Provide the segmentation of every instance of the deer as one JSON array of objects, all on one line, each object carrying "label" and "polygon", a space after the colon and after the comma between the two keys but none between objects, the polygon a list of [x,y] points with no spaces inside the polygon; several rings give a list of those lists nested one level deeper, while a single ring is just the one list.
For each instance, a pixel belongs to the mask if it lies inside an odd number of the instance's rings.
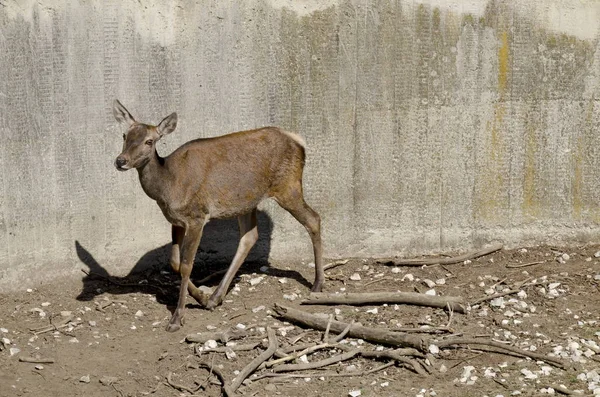
[{"label": "deer", "polygon": [[[167,332],[175,332],[183,326],[186,298],[188,293],[204,308],[212,310],[222,302],[232,281],[258,238],[257,219],[257,206],[265,199],[272,198],[307,230],[313,246],[315,273],[312,292],[321,292],[325,277],[322,260],[321,217],[305,202],[302,182],[306,153],[306,143],[300,135],[275,127],[267,127],[237,132],[210,138],[200,138],[186,142],[166,157],[161,157],[156,148],[156,142],[174,131],[177,125],[177,113],[171,113],[156,125],[137,122],[117,98],[113,104],[113,113],[116,121],[127,128],[123,136],[123,149],[114,162],[117,171],[137,170],[142,188],[146,195],[155,201],[170,224],[172,241],[170,266],[181,278],[177,305],[166,328]],[[208,297],[190,279],[195,257],[206,223],[213,219],[231,218],[238,217],[240,240],[234,257],[216,290]]]}]

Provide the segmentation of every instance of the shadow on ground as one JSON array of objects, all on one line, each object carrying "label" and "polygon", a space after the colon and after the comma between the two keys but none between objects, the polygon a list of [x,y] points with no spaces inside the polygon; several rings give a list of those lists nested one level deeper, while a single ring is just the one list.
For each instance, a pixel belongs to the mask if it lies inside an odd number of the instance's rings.
[{"label": "shadow on ground", "polygon": [[[154,249],[144,254],[135,264],[129,273],[125,277],[112,276],[108,272],[80,242],[75,240],[75,248],[78,258],[86,266],[82,289],[76,299],[87,302],[104,293],[119,294],[138,292],[154,294],[160,304],[176,305],[180,279],[171,269],[169,262],[171,247],[170,243]],[[212,277],[216,273],[227,268],[234,256],[239,240],[238,224],[236,219],[210,221],[205,227],[200,247],[196,255],[192,276],[192,280],[198,285],[215,286],[221,281],[222,276],[218,274]],[[269,266],[269,257],[273,222],[267,213],[259,211],[258,216],[259,239],[241,268],[238,274],[259,272],[262,266]],[[291,278],[309,288],[313,285],[296,271],[269,268],[269,276]]]}]

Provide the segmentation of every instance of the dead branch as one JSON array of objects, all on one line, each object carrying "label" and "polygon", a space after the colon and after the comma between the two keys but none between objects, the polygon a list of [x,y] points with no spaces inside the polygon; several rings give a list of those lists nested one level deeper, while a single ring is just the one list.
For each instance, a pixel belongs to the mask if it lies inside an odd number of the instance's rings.
[{"label": "dead branch", "polygon": [[220,331],[191,334],[187,335],[185,339],[190,343],[204,343],[209,340],[214,340],[226,343],[231,340],[240,339],[252,335],[256,333],[256,331],[250,330],[250,326],[247,330],[228,329]]},{"label": "dead branch", "polygon": [[171,371],[167,376],[167,384],[177,390],[182,391],[189,392],[187,393],[193,394],[200,389],[199,388],[199,387],[195,389],[192,389],[180,384],[174,382],[171,378],[173,374],[172,373]]},{"label": "dead branch", "polygon": [[331,269],[338,266],[347,264],[350,261],[347,259],[345,260],[339,260],[332,263],[326,264],[323,268],[324,271]]},{"label": "dead branch", "polygon": [[224,353],[228,351],[249,351],[253,350],[261,344],[261,342],[256,342],[256,343],[240,345],[230,346],[216,347],[216,348],[201,350],[203,346],[199,344],[196,350],[196,354],[199,356],[206,353]]},{"label": "dead branch", "polygon": [[297,374],[297,373],[292,374],[288,373],[284,374],[280,373],[265,373],[257,376],[251,379],[253,381],[257,381],[261,379],[272,377],[277,378],[309,378],[314,376],[323,377],[360,377],[364,376],[380,371],[389,367],[395,364],[395,362],[390,362],[374,368],[370,370],[362,371],[350,371],[342,373],[332,372],[304,373]]},{"label": "dead branch", "polygon": [[533,352],[520,349],[516,347],[504,344],[496,341],[471,338],[458,338],[454,339],[449,339],[436,342],[434,343],[440,348],[459,345],[472,345],[470,344],[485,346],[490,346],[504,352],[508,352],[517,354],[523,357],[528,357],[532,359],[546,362],[559,368],[565,370],[567,366],[562,361],[556,358]]},{"label": "dead branch", "polygon": [[345,293],[341,294],[321,293],[311,293],[307,299],[301,302],[301,304],[312,304],[335,305],[340,304],[353,305],[376,304],[380,303],[397,304],[407,304],[432,307],[443,308],[449,307],[453,310],[460,313],[466,313],[466,309],[463,303],[464,299],[460,297],[446,296],[434,296],[425,294],[406,292],[376,292],[372,293]]},{"label": "dead branch", "polygon": [[41,364],[50,364],[55,363],[55,359],[48,359],[36,358],[28,356],[22,356],[18,358],[20,362],[30,363]]},{"label": "dead branch", "polygon": [[[352,324],[348,332],[349,336],[381,344],[396,346],[412,347],[425,352],[426,341],[420,336],[409,334],[405,334],[384,329],[379,329],[361,326],[363,325]],[[284,306],[279,304],[275,304],[274,309],[277,314],[289,321],[302,324],[308,327],[320,330],[325,330],[329,319],[293,308]],[[342,332],[349,324],[337,321],[332,321],[330,329],[334,332]]]},{"label": "dead branch", "polygon": [[225,393],[230,396],[233,396],[235,392],[246,378],[252,374],[260,365],[271,357],[276,351],[278,346],[278,342],[276,334],[274,330],[268,327],[267,329],[269,344],[268,348],[245,367],[242,370],[231,382],[230,384],[224,386]]},{"label": "dead branch", "polygon": [[[390,359],[404,364],[412,368],[419,375],[427,376],[428,374],[416,360],[406,357],[404,350],[410,350],[408,349],[399,349],[395,350],[372,351],[358,350],[361,357],[376,359]],[[410,355],[415,355],[419,357],[424,357],[423,353],[417,352],[413,349],[409,349],[412,350]],[[343,345],[339,345],[338,348],[347,351],[352,351],[351,347]]]},{"label": "dead branch", "polygon": [[399,266],[418,266],[438,264],[443,265],[447,265],[459,263],[490,254],[503,248],[503,243],[498,243],[490,246],[490,247],[481,249],[470,253],[453,257],[443,258],[427,258],[421,259],[417,258],[413,259],[400,259],[380,260],[377,262]]},{"label": "dead branch", "polygon": [[[224,376],[223,374],[218,367],[215,366],[203,361],[198,362],[198,366],[206,369],[209,370],[209,374],[215,374],[216,376],[220,381],[223,386],[226,385],[226,381]],[[233,394],[228,394],[228,390],[224,387],[223,388],[223,393],[228,397],[233,397]]]},{"label": "dead branch", "polygon": [[273,372],[286,372],[313,369],[324,367],[339,362],[348,360],[361,353],[359,349],[354,349],[354,350],[322,360],[308,363],[296,364],[285,364],[273,367]]},{"label": "dead branch", "polygon": [[521,268],[536,265],[544,263],[544,261],[535,261],[533,262],[527,262],[529,263],[510,265],[511,264],[506,265],[506,268]]},{"label": "dead branch", "polygon": [[311,353],[315,351],[327,348],[334,347],[336,344],[325,343],[315,345],[290,355],[273,360],[265,362],[265,367],[271,367],[284,362],[293,360],[298,358],[303,355]]},{"label": "dead branch", "polygon": [[534,283],[524,284],[517,288],[511,289],[507,291],[502,292],[480,298],[472,302],[471,305],[472,306],[488,301],[492,300],[496,298],[514,294],[518,293],[524,288],[549,283],[549,281],[542,281]]},{"label": "dead branch", "polygon": [[333,314],[330,314],[328,323],[327,324],[323,337],[323,342],[327,342],[329,335],[329,334],[331,323],[333,320]]}]

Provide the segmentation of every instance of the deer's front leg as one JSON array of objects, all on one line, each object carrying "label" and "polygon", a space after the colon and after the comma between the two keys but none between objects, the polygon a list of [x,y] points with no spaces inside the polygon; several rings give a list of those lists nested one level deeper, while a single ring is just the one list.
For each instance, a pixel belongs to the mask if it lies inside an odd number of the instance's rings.
[{"label": "deer's front leg", "polygon": [[[176,225],[172,225],[172,246],[170,263],[172,268],[176,273],[180,274],[180,266],[181,256],[180,247],[182,246],[184,237],[186,232],[185,228]],[[204,295],[193,283],[190,279],[187,287],[190,295],[203,307],[207,305],[208,296]]]},{"label": "deer's front leg", "polygon": [[196,252],[198,248],[202,234],[204,222],[196,224],[188,225],[181,246],[181,262],[179,267],[179,271],[181,276],[181,282],[177,306],[169,323],[165,329],[169,332],[173,332],[179,330],[183,324],[183,319],[185,307],[186,297],[192,269]]}]

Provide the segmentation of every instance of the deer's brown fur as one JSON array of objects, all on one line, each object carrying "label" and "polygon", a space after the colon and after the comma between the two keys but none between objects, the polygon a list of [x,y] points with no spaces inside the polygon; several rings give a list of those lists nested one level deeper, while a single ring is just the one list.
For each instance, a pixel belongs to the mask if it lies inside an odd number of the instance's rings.
[{"label": "deer's brown fur", "polygon": [[[315,279],[312,291],[320,291],[324,280],[319,215],[307,205],[303,198],[302,177],[305,158],[304,142],[300,136],[274,127],[270,127],[233,133],[213,138],[198,139],[187,142],[163,159],[156,151],[156,141],[175,130],[178,117],[174,112],[155,126],[137,122],[117,99],[112,110],[117,120],[129,127],[124,137],[123,151],[114,162],[118,170],[137,169],[142,187],[146,194],[157,202],[167,220],[172,224],[172,244],[171,265],[182,277],[178,305],[167,327],[167,331],[176,331],[182,324],[185,302],[186,290],[200,303],[210,309],[220,304],[234,276],[258,238],[256,208],[261,201],[269,197],[274,199],[306,228],[312,240],[315,260]],[[227,272],[215,292],[207,300],[189,279],[194,259],[205,223],[212,218],[224,218],[238,216],[241,238],[237,251]]]}]

